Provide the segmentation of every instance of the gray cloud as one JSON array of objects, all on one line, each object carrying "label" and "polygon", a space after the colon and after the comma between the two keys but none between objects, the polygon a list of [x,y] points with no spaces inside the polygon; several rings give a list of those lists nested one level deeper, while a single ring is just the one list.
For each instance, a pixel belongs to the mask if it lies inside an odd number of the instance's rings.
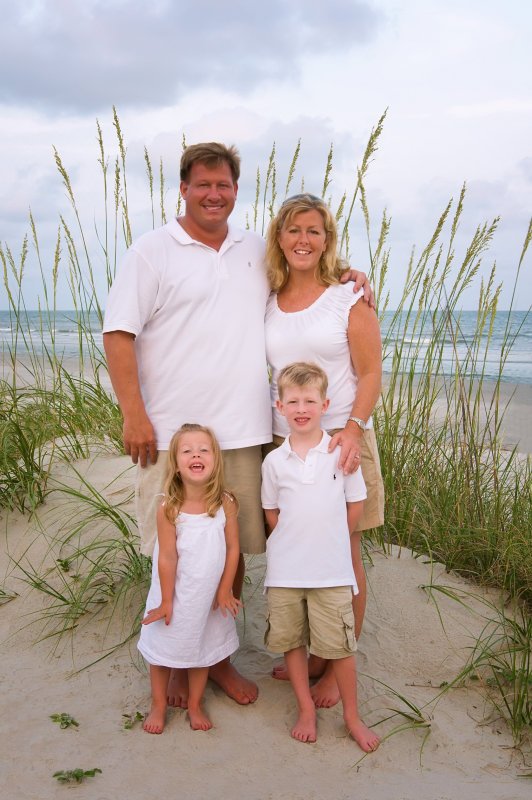
[{"label": "gray cloud", "polygon": [[111,105],[144,107],[175,102],[183,93],[197,87],[219,87],[246,93],[262,82],[298,75],[300,55],[313,51],[319,55],[342,48],[346,50],[371,40],[376,35],[381,15],[368,0],[291,0],[272,0],[267,4],[233,0],[230,5],[208,0],[197,0],[193,3],[180,0],[73,0],[33,0],[33,4],[4,3],[0,36],[0,101],[20,105],[28,104],[51,111],[96,111]]}]

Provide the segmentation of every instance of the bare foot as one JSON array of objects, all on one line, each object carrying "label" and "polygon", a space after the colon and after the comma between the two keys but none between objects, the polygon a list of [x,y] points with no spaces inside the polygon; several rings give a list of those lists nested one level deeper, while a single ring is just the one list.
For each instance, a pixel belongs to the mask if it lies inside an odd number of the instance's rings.
[{"label": "bare foot", "polygon": [[357,717],[353,718],[350,722],[344,714],[344,719],[348,732],[361,748],[366,753],[374,751],[377,749],[380,743],[380,738],[374,733]]},{"label": "bare foot", "polygon": [[257,699],[258,693],[258,688],[255,683],[243,677],[235,668],[228,659],[227,659],[209,668],[209,678],[215,682],[225,693],[229,697],[238,703],[244,705],[252,703]]},{"label": "bare foot", "polygon": [[171,669],[167,692],[167,702],[169,706],[180,708],[187,709],[188,705],[188,699],[189,691],[187,669]]},{"label": "bare foot", "polygon": [[[309,678],[313,679],[316,678],[320,678],[323,674],[327,663],[325,659],[316,656],[311,653],[308,658],[308,666]],[[272,677],[279,680],[289,680],[286,664],[284,662],[272,668]]]},{"label": "bare foot", "polygon": [[204,714],[201,705],[193,708],[189,707],[188,712],[190,723],[191,728],[195,730],[201,730],[205,731],[212,728],[212,724],[208,718],[205,714]]},{"label": "bare foot", "polygon": [[336,679],[332,670],[327,670],[323,676],[311,687],[310,692],[316,708],[328,708],[337,704],[340,699],[340,695]]},{"label": "bare foot", "polygon": [[150,712],[143,723],[143,727],[144,731],[154,734],[161,734],[164,729],[166,709],[166,705],[160,706],[154,702],[152,702]]},{"label": "bare foot", "polygon": [[316,741],[316,727],[315,710],[313,709],[307,711],[300,711],[296,723],[292,729],[291,733],[292,737],[299,741],[307,743],[314,742]]}]

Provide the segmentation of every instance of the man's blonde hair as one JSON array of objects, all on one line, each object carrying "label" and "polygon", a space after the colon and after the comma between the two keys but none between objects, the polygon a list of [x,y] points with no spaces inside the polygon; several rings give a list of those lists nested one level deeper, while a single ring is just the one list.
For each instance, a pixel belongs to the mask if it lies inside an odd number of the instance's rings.
[{"label": "man's blonde hair", "polygon": [[322,399],[325,400],[328,386],[328,379],[326,373],[317,364],[310,362],[294,362],[281,369],[277,378],[277,384],[279,399],[282,401],[285,390],[291,386],[305,387],[310,385],[318,389]]},{"label": "man's blonde hair", "polygon": [[212,169],[221,166],[224,162],[229,166],[232,176],[233,183],[237,184],[240,174],[240,156],[236,147],[232,145],[228,147],[221,143],[212,142],[208,143],[199,143],[186,147],[182,155],[180,165],[180,180],[186,183],[189,182],[191,168],[194,164],[199,163],[204,164],[207,168]]}]

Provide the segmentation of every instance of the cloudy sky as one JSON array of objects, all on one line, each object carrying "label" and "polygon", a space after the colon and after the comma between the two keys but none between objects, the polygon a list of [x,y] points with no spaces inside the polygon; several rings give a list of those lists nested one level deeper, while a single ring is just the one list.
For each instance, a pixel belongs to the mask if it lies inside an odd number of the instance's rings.
[{"label": "cloudy sky", "polygon": [[[38,229],[44,270],[52,263],[60,213],[72,217],[54,162],[53,145],[57,148],[69,172],[86,230],[101,224],[102,193],[95,119],[99,120],[111,163],[116,153],[112,106],[117,108],[127,149],[127,178],[134,237],[152,224],[146,189],[145,145],[157,170],[161,156],[165,164],[167,214],[175,208],[178,164],[183,134],[188,142],[216,139],[239,145],[243,160],[239,204],[233,220],[242,225],[255,193],[257,167],[263,176],[275,141],[279,184],[283,184],[299,138],[301,151],[294,190],[304,177],[306,188],[320,193],[329,147],[334,146],[332,181],[327,193],[337,202],[344,191],[351,192],[367,138],[383,112],[388,109],[378,151],[365,182],[376,235],[384,208],[392,218],[389,241],[392,299],[400,293],[412,245],[421,252],[450,198],[457,198],[465,180],[468,191],[457,244],[458,261],[477,226],[500,215],[500,226],[481,269],[486,276],[496,260],[498,279],[504,283],[503,305],[509,303],[521,249],[532,212],[532,59],[530,55],[532,4],[523,0],[289,0],[228,0],[224,3],[209,0],[0,0],[2,23],[0,33],[0,239],[17,255],[28,227],[30,206]],[[23,291],[28,307],[35,307],[40,284],[34,253],[30,250]],[[528,253],[518,291],[520,309],[532,304],[532,254]],[[367,271],[367,247],[356,225],[351,238],[351,260]],[[479,283],[468,294],[468,307],[475,307]],[[61,290],[59,306],[70,307],[68,289]],[[7,308],[6,292],[1,287],[0,308]],[[89,237],[98,266],[97,240]]]}]

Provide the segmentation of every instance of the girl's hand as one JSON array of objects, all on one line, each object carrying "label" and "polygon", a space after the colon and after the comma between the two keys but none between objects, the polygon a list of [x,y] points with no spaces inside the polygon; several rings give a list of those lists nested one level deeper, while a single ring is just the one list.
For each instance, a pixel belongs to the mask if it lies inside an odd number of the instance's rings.
[{"label": "girl's hand", "polygon": [[213,611],[220,607],[223,616],[226,617],[226,609],[234,618],[238,613],[239,608],[243,605],[240,600],[236,599],[231,592],[226,593],[218,591],[213,607]]},{"label": "girl's hand", "polygon": [[169,625],[172,615],[172,603],[162,603],[159,607],[149,610],[142,621],[142,625],[146,625],[163,618],[165,619],[165,625]]}]

